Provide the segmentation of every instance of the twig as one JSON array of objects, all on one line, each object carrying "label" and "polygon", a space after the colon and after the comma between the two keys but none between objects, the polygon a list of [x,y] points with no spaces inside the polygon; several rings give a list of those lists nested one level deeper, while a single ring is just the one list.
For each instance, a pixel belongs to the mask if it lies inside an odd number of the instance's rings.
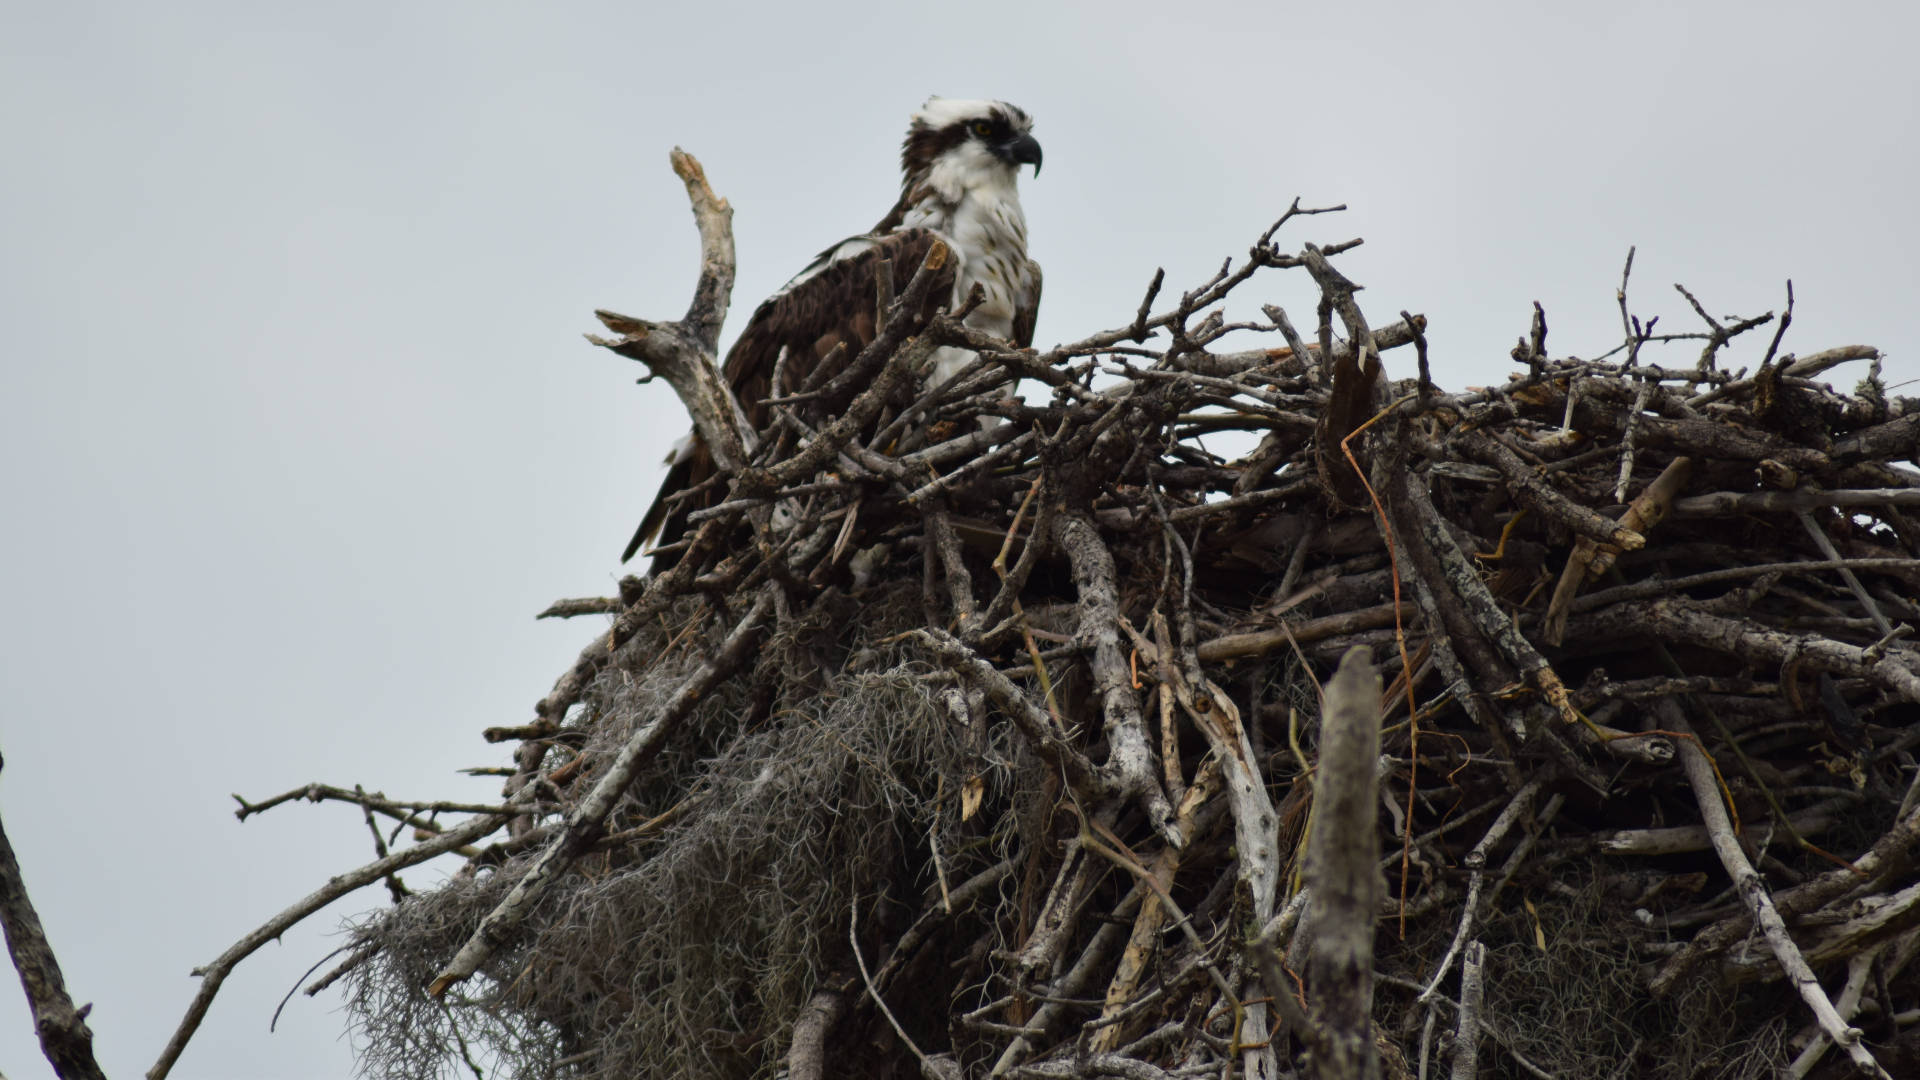
[{"label": "twig", "polygon": [[330,879],[326,884],[241,939],[213,961],[193,972],[203,980],[181,1023],[146,1076],[148,1080],[164,1080],[204,1018],[221,985],[237,964],[263,945],[281,937],[288,929],[337,899],[398,871],[460,848],[507,825],[509,815],[492,815],[475,819],[407,849]]},{"label": "twig", "polygon": [[1130,336],[1135,342],[1145,342],[1148,337],[1147,321],[1154,301],[1163,285],[1165,274],[1164,268],[1157,268],[1139,307]]},{"label": "twig", "polygon": [[944,1054],[938,1059],[930,1057],[922,1051],[901,1026],[875,985],[866,965],[858,939],[858,902],[856,899],[850,910],[848,941],[863,981],[869,995],[902,1042],[920,1063],[923,1075],[929,1080],[938,1080],[948,1077],[958,1080],[962,1076],[958,1064]]},{"label": "twig", "polygon": [[[1893,626],[1850,568],[1841,564],[1837,569],[1841,577],[1866,611],[1883,637],[1890,637],[1893,633]],[[1807,510],[1799,510],[1795,515],[1805,531],[1829,561],[1840,563],[1842,558],[1825,532]]]},{"label": "twig", "polygon": [[1654,383],[1647,381],[1641,381],[1634,402],[1628,411],[1620,442],[1620,461],[1614,492],[1616,502],[1625,502],[1632,477],[1636,450],[1636,430],[1645,411]]},{"label": "twig", "polygon": [[1416,1001],[1423,1004],[1433,995],[1451,967],[1453,961],[1469,938],[1477,912],[1487,856],[1517,821],[1525,814],[1541,787],[1542,781],[1536,778],[1515,794],[1481,839],[1463,860],[1470,872],[1468,892],[1454,936],[1445,954]]}]

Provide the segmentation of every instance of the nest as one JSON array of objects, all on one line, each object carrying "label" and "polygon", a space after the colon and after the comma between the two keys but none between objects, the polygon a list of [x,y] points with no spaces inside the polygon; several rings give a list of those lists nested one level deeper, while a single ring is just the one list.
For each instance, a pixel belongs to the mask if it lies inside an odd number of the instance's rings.
[{"label": "nest", "polygon": [[[981,337],[945,314],[847,360],[852,376],[780,407],[661,573],[553,612],[611,616],[527,727],[488,733],[519,744],[497,832],[450,881],[360,923],[347,978],[365,1069],[374,1076],[426,1078],[463,1059],[515,1077],[1422,1075],[1756,1077],[1869,1063],[1920,1070],[1920,1042],[1902,1033],[1919,1010],[1920,794],[1911,753],[1920,740],[1919,490],[1920,402],[1886,395],[1873,348],[1782,353],[1788,312],[1657,335],[1622,306],[1623,340],[1599,359],[1553,358],[1537,308],[1507,385],[1449,394],[1427,376],[1423,317],[1372,329],[1332,259],[1350,243],[1281,250],[1274,226],[1248,256],[1154,315],[1158,282],[1132,323],[1040,355]],[[1310,341],[1275,307],[1257,327],[1226,323],[1220,305],[1235,289],[1277,273],[1310,274],[1323,297]],[[916,382],[925,352],[944,343],[977,349],[979,361],[944,387]],[[604,344],[642,356],[677,325],[602,316],[624,336]],[[1812,381],[1843,361],[1869,365],[1852,394]],[[1385,380],[1381,352],[1412,352],[1418,379]],[[1283,335],[1285,347],[1226,351],[1225,334]],[[1250,433],[1232,460],[1206,449],[1228,430]],[[1034,402],[1008,396],[1016,376],[1047,388]]]}]

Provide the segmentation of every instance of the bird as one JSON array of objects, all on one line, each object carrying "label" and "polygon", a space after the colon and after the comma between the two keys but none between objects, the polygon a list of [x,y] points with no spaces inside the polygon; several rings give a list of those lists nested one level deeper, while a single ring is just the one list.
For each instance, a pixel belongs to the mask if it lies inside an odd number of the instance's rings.
[{"label": "bird", "polygon": [[[1042,285],[1041,267],[1027,255],[1027,228],[1016,185],[1020,166],[1032,165],[1037,178],[1043,158],[1029,113],[1004,101],[931,97],[911,115],[901,154],[900,197],[872,229],[832,244],[756,309],[722,362],[721,373],[754,432],[765,431],[772,419],[766,399],[795,393],[823,361],[846,363],[876,337],[877,269],[891,265],[895,296],[903,291],[937,239],[949,247],[949,260],[922,311],[906,313],[914,333],[940,307],[956,310],[978,285],[985,299],[964,319],[966,326],[1030,348]],[[668,549],[686,533],[686,514],[699,507],[694,499],[674,497],[714,476],[717,467],[697,432],[688,432],[667,456],[668,474],[620,559],[624,564],[652,539],[656,573],[678,560]],[[953,376],[974,359],[972,350],[941,346],[933,355],[928,381],[935,386]],[[777,369],[783,385],[772,385]]]}]

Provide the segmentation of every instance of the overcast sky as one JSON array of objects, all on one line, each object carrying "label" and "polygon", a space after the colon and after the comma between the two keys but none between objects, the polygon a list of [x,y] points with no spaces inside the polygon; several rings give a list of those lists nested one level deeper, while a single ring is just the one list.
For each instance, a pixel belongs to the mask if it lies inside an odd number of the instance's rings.
[{"label": "overcast sky", "polygon": [[[893,200],[906,115],[929,93],[1006,98],[1032,112],[1047,164],[1022,184],[1034,255],[1046,268],[1039,345],[1128,322],[1156,265],[1175,295],[1245,248],[1295,197],[1352,210],[1289,227],[1281,242],[1367,240],[1342,261],[1376,325],[1404,308],[1429,315],[1435,377],[1450,389],[1500,378],[1534,299],[1546,304],[1554,355],[1604,352],[1619,336],[1613,292],[1627,246],[1637,244],[1634,309],[1678,330],[1697,322],[1671,284],[1684,281],[1716,315],[1778,309],[1790,276],[1798,298],[1788,351],[1866,342],[1890,351],[1889,378],[1920,378],[1911,322],[1920,284],[1914,4],[900,4],[265,4],[6,3],[0,10],[0,487],[8,526],[0,532],[0,810],[76,1000],[92,1001],[97,1054],[113,1077],[148,1068],[196,988],[187,972],[372,849],[355,809],[297,804],[237,825],[228,792],[259,798],[315,780],[402,797],[486,800],[500,783],[455,772],[506,759],[477,736],[484,726],[519,723],[597,626],[531,620],[553,598],[612,592],[620,552],[685,421],[666,386],[635,387],[636,365],[583,343],[595,307],[673,318],[690,296],[698,242],[667,150],[692,150],[736,210],[741,314],[833,240],[868,227]],[[341,919],[384,902],[377,887],[350,898],[241,965],[175,1075],[231,1080],[349,1076],[354,1063],[337,997],[297,998],[269,1036],[274,1002],[335,944]],[[49,1076],[16,982],[0,979],[0,1072],[15,1080]],[[1300,283],[1274,273],[1244,289],[1228,313],[1250,319],[1265,300],[1312,320]],[[1767,343],[1756,333],[1729,357],[1751,366]]]}]

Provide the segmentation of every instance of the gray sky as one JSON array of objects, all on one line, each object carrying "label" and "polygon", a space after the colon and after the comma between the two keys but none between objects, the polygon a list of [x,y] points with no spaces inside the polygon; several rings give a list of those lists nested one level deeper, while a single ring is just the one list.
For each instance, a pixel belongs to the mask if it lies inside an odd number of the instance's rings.
[{"label": "gray sky", "polygon": [[[1449,388],[1499,379],[1534,299],[1546,304],[1555,355],[1600,353],[1619,337],[1613,292],[1627,245],[1639,244],[1634,309],[1679,330],[1697,323],[1671,283],[1684,281],[1716,315],[1778,309],[1790,276],[1799,298],[1788,351],[1862,342],[1891,350],[1890,379],[1920,377],[1908,340],[1919,281],[1913,4],[1486,4],[874,5],[523,5],[7,3],[0,11],[0,315],[6,340],[0,387],[0,613],[0,809],[76,999],[93,1002],[97,1052],[112,1076],[147,1069],[196,988],[187,973],[337,871],[373,857],[356,810],[298,804],[238,826],[227,793],[264,797],[315,779],[415,798],[488,799],[499,786],[454,771],[504,760],[477,732],[522,721],[595,627],[531,621],[552,598],[611,592],[618,553],[661,474],[657,462],[685,423],[665,386],[634,387],[637,366],[584,344],[594,306],[665,318],[685,309],[698,243],[667,149],[687,147],[736,208],[741,314],[833,240],[869,226],[891,202],[905,117],[928,93],[1006,98],[1034,114],[1047,167],[1023,185],[1034,255],[1046,269],[1041,345],[1127,322],[1156,265],[1175,295],[1245,248],[1296,196],[1353,210],[1288,229],[1282,242],[1368,240],[1342,261],[1376,324],[1404,308],[1429,314],[1435,376]],[[295,1001],[270,1037],[273,1003],[335,943],[340,918],[384,902],[378,888],[348,899],[239,968],[175,1075],[241,1080],[347,1076],[353,1064],[336,998]],[[14,1080],[48,1077],[17,982],[0,978],[0,1071]],[[1278,300],[1304,325],[1312,307],[1299,283],[1278,274],[1243,289],[1232,316]],[[1751,366],[1767,343],[1755,333],[1729,359]]]}]

